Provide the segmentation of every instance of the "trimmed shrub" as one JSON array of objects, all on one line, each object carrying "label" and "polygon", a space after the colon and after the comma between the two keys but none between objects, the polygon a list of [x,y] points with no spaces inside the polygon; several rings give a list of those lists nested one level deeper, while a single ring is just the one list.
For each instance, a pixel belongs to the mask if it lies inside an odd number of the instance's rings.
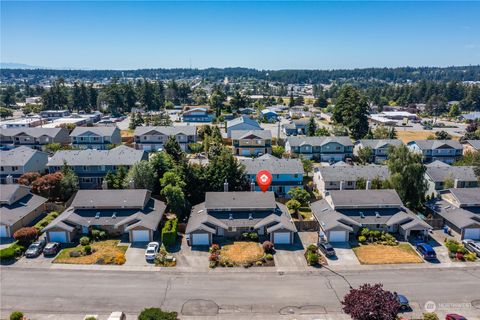
[{"label": "trimmed shrub", "polygon": [[439,320],[439,318],[437,314],[433,312],[426,312],[424,313],[423,314],[423,320]]},{"label": "trimmed shrub", "polygon": [[38,222],[36,223],[34,227],[40,231],[44,228],[57,217],[59,216],[59,213],[55,211],[53,211],[48,214],[42,219]]},{"label": "trimmed shrub", "polygon": [[89,245],[85,245],[84,248],[85,253],[88,255],[90,255],[92,252],[91,246]]},{"label": "trimmed shrub", "polygon": [[249,239],[253,241],[258,241],[259,239],[259,237],[257,233],[253,232],[251,233],[249,233]]},{"label": "trimmed shrub", "polygon": [[86,246],[90,244],[90,238],[85,236],[83,237],[81,237],[79,242],[81,242],[79,243],[83,246]]},{"label": "trimmed shrub", "polygon": [[317,264],[318,262],[319,257],[318,253],[311,252],[307,252],[306,258],[307,260],[308,265],[312,266]]},{"label": "trimmed shrub", "polygon": [[10,315],[10,320],[22,320],[24,316],[24,314],[22,312],[18,311],[13,311]]},{"label": "trimmed shrub", "polygon": [[274,246],[272,242],[268,241],[264,241],[262,245],[263,249],[265,253],[273,253],[274,249]]},{"label": "trimmed shrub", "polygon": [[170,312],[161,310],[163,309],[157,308],[146,308],[139,314],[138,319],[139,320],[178,320],[176,312]]},{"label": "trimmed shrub", "polygon": [[476,254],[472,252],[465,254],[463,258],[464,258],[465,261],[467,261],[471,262],[476,260]]},{"label": "trimmed shrub", "polygon": [[318,247],[314,244],[310,244],[307,248],[308,253],[309,252],[313,252],[316,253],[318,251]]},{"label": "trimmed shrub", "polygon": [[162,243],[166,246],[171,246],[175,245],[177,237],[177,235],[178,219],[174,218],[176,219],[167,220],[163,228],[162,229],[161,239]]},{"label": "trimmed shrub", "polygon": [[107,232],[102,230],[102,231],[99,232],[99,238],[103,240],[107,238],[108,237],[108,233]]},{"label": "trimmed shrub", "polygon": [[91,230],[91,234],[92,238],[98,241],[100,238],[101,231],[96,229],[92,229],[94,230]]},{"label": "trimmed shrub", "polygon": [[211,253],[209,257],[209,261],[216,261],[214,262],[218,261],[219,255],[215,252],[213,253]]},{"label": "trimmed shrub", "polygon": [[255,264],[257,265],[255,266],[262,266],[263,264],[264,263],[260,260],[258,262],[257,260]]},{"label": "trimmed shrub", "polygon": [[266,254],[265,257],[266,260],[273,260],[273,255],[271,254]]},{"label": "trimmed shrub", "polygon": [[116,255],[114,259],[114,264],[119,265],[123,265],[126,261],[126,259],[125,254],[120,253]]},{"label": "trimmed shrub", "polygon": [[358,241],[361,243],[365,243],[366,241],[366,237],[361,235],[361,236],[358,237]]},{"label": "trimmed shrub", "polygon": [[217,244],[211,244],[213,245],[209,248],[209,252],[211,253],[214,253],[220,251],[220,246]]},{"label": "trimmed shrub", "polygon": [[13,235],[14,239],[18,241],[21,245],[27,246],[32,242],[36,240],[38,236],[38,230],[34,227],[23,227],[16,231]]},{"label": "trimmed shrub", "polygon": [[11,260],[15,258],[15,250],[14,248],[10,246],[0,250],[0,261],[6,261]]}]

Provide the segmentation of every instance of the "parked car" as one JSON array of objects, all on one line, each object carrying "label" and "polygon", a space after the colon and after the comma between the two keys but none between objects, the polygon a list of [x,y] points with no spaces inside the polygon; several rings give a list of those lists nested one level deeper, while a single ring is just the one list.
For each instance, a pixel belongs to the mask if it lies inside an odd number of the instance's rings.
[{"label": "parked car", "polygon": [[48,243],[47,243],[43,251],[44,256],[55,255],[57,254],[60,249],[60,244],[56,242],[50,242]]},{"label": "parked car", "polygon": [[45,240],[40,240],[31,244],[28,248],[25,253],[25,256],[28,258],[33,258],[39,256],[42,252],[46,244]]},{"label": "parked car", "polygon": [[479,256],[480,258],[480,242],[469,239],[465,239],[463,240],[462,241],[463,246],[464,245],[466,249],[476,254],[478,258]]},{"label": "parked car", "polygon": [[318,247],[322,253],[326,256],[335,256],[336,254],[336,253],[333,247],[330,243],[326,242],[322,242],[320,243],[319,243]]},{"label": "parked car", "polygon": [[460,315],[456,314],[452,314],[454,313],[450,314],[447,314],[445,318],[445,320],[466,320],[468,319]]},{"label": "parked car", "polygon": [[159,248],[160,246],[158,242],[150,242],[147,246],[145,253],[145,256],[146,260],[154,260],[156,255],[159,252]]},{"label": "parked car", "polygon": [[396,298],[400,306],[400,310],[406,310],[410,309],[410,307],[408,299],[407,300],[406,296],[395,293]]},{"label": "parked car", "polygon": [[425,243],[421,243],[416,246],[416,248],[417,250],[425,260],[433,260],[437,258],[434,249],[429,245]]},{"label": "parked car", "polygon": [[115,312],[112,312],[108,319],[106,320],[126,320],[126,316],[124,312],[120,312],[119,311]]}]

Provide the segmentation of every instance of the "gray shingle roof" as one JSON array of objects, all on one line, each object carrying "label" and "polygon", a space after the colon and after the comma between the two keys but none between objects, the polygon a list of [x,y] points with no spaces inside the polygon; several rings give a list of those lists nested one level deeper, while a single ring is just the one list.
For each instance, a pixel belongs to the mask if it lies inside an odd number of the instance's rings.
[{"label": "gray shingle roof", "polygon": [[401,141],[397,139],[364,139],[360,140],[360,142],[363,147],[369,147],[373,149],[377,149],[382,148],[386,146],[388,147],[390,145],[397,146],[402,144],[402,141]]},{"label": "gray shingle roof", "polygon": [[336,137],[317,137],[297,136],[289,137],[287,140],[291,147],[292,146],[300,146],[308,144],[314,146],[322,146],[329,143],[334,142],[341,144],[345,146],[353,146],[353,144],[349,137],[344,136]]},{"label": "gray shingle roof", "polygon": [[238,124],[245,123],[259,128],[260,131],[261,129],[261,128],[257,121],[256,121],[252,119],[247,116],[242,116],[235,119],[228,121],[227,122],[227,129]]},{"label": "gray shingle roof", "polygon": [[335,210],[347,208],[379,208],[384,207],[395,208],[399,208],[403,206],[402,202],[396,191],[392,189],[382,189],[380,190],[335,190],[329,191],[329,197],[331,197],[333,203],[333,207]]},{"label": "gray shingle roof", "polygon": [[364,166],[336,166],[320,167],[318,171],[324,181],[355,181],[360,178],[364,178],[366,180],[372,180],[376,178],[383,180],[388,179],[389,175],[389,171],[387,166],[375,165],[366,165]]},{"label": "gray shingle roof", "polygon": [[88,132],[90,132],[96,135],[101,136],[112,136],[116,130],[120,130],[115,126],[103,126],[101,127],[77,127],[71,132],[70,136],[73,137],[79,136],[84,134]]},{"label": "gray shingle roof", "polygon": [[23,197],[30,193],[30,188],[26,186],[18,184],[6,184],[1,186],[0,199],[0,203],[3,204],[10,204],[14,203]]},{"label": "gray shingle roof", "polygon": [[196,126],[191,126],[187,125],[185,126],[141,126],[136,128],[134,132],[134,136],[140,136],[152,132],[169,136],[174,136],[178,134],[191,135],[196,135]]},{"label": "gray shingle roof", "polygon": [[257,138],[264,139],[272,139],[272,135],[270,130],[233,130],[231,134],[231,138],[235,140],[244,139],[259,139]]},{"label": "gray shingle roof", "polygon": [[119,146],[110,150],[96,150],[92,149],[80,150],[65,150],[56,152],[53,157],[49,161],[47,166],[62,166],[66,162],[71,166],[94,165],[92,166],[107,165],[132,165],[142,160],[145,156],[144,150],[138,150],[125,146]]},{"label": "gray shingle roof", "polygon": [[463,148],[459,141],[453,140],[414,140],[416,141],[409,142],[409,144],[414,143],[422,150],[427,150],[440,148],[444,146],[445,146],[456,149],[463,149]]},{"label": "gray shingle roof", "polygon": [[474,149],[479,150],[480,150],[480,140],[467,140],[466,142],[471,145]]},{"label": "gray shingle roof", "polygon": [[75,208],[98,208],[96,209],[105,208],[143,208],[146,202],[150,197],[151,193],[147,190],[143,189],[127,189],[123,190],[79,190],[75,196],[71,206]]},{"label": "gray shingle roof", "polygon": [[[41,206],[48,201],[47,199],[30,193],[25,194],[19,194],[20,198],[16,199],[13,203],[9,204],[3,202],[4,195],[2,195],[2,203],[0,206],[0,221],[4,224],[10,226],[22,219],[28,214]],[[8,190],[14,187],[7,187],[5,191],[11,192],[11,190]],[[4,185],[2,185],[2,194],[4,191]]]},{"label": "gray shingle roof", "polygon": [[272,209],[276,207],[276,204],[273,192],[207,192],[206,195],[205,206],[207,210],[237,209]]},{"label": "gray shingle roof", "polygon": [[480,188],[452,188],[447,190],[456,198],[461,207],[468,207],[479,206],[480,208]]},{"label": "gray shingle roof", "polygon": [[23,166],[37,153],[44,153],[25,146],[21,146],[19,147],[5,151],[0,151],[0,164],[3,166]]},{"label": "gray shingle roof", "polygon": [[[429,207],[446,220],[461,229],[467,227],[474,225],[480,226],[480,215],[469,211],[462,208],[458,208],[454,206],[450,203],[446,201],[442,200],[435,200],[427,205]],[[459,190],[464,190],[462,189],[456,189]]]},{"label": "gray shingle roof", "polygon": [[280,159],[268,154],[262,156],[254,159],[240,159],[239,162],[244,165],[246,169],[246,173],[250,175],[256,174],[259,170],[268,170],[272,174],[304,174],[304,171],[302,163],[300,159]]},{"label": "gray shingle roof", "polygon": [[443,182],[448,179],[463,181],[477,181],[474,171],[474,166],[450,166],[427,166],[426,174],[430,177],[432,181],[437,182]]},{"label": "gray shingle roof", "polygon": [[23,133],[30,136],[37,138],[43,136],[47,136],[51,138],[55,138],[60,132],[65,131],[67,130],[63,128],[50,128],[34,127],[32,128],[11,128],[3,129],[0,131],[0,135],[7,136],[15,136]]}]

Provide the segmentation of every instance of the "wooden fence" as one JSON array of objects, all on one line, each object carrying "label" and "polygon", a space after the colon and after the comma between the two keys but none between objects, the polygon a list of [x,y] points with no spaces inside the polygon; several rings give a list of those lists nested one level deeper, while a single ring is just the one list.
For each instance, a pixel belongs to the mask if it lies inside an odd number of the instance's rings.
[{"label": "wooden fence", "polygon": [[305,221],[294,221],[294,223],[298,231],[319,231],[319,225],[318,221],[314,220],[307,220],[309,221],[303,220]]}]

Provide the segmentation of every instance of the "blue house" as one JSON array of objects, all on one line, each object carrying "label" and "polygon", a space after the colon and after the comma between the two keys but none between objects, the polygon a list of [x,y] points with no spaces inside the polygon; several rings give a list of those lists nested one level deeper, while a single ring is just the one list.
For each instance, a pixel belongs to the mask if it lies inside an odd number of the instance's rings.
[{"label": "blue house", "polygon": [[285,146],[285,151],[296,157],[300,157],[328,162],[337,162],[345,160],[345,159],[353,156],[353,144],[349,137],[344,136],[334,137],[320,137],[292,136],[287,139]]},{"label": "blue house", "polygon": [[261,170],[268,170],[272,175],[272,182],[268,190],[269,191],[273,191],[277,197],[288,197],[288,191],[292,188],[299,187],[303,188],[303,181],[304,171],[302,163],[300,159],[280,159],[268,154],[262,156],[254,159],[239,159],[240,163],[245,166],[245,170],[249,181],[255,183],[255,191],[261,191],[256,181],[256,174]]},{"label": "blue house", "polygon": [[183,123],[184,122],[194,122],[209,123],[213,121],[214,117],[214,113],[209,111],[209,109],[201,107],[197,107],[199,108],[194,108],[187,110],[184,111],[181,117]]},{"label": "blue house", "polygon": [[269,109],[263,109],[262,111],[261,109],[261,114],[264,119],[269,122],[276,122],[278,119],[278,115],[276,112]]}]

